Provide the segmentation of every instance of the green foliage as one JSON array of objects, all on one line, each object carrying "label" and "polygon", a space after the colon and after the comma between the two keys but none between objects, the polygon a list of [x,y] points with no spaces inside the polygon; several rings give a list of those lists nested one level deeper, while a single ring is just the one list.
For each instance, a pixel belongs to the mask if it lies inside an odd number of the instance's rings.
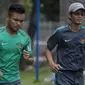
[{"label": "green foliage", "polygon": [[59,10],[60,4],[59,5],[60,1],[61,0],[41,0],[41,11],[45,16],[47,20],[55,21],[59,21],[59,12],[60,8]]},{"label": "green foliage", "polygon": [[25,7],[27,13],[31,12],[32,8],[33,2],[32,0],[20,0],[22,4],[23,3]]}]

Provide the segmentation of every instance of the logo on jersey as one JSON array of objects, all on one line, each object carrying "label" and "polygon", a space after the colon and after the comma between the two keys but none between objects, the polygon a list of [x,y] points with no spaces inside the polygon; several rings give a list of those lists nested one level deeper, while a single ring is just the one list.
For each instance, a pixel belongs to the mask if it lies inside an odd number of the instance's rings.
[{"label": "logo on jersey", "polygon": [[21,49],[23,46],[22,44],[17,44],[17,47]]},{"label": "logo on jersey", "polygon": [[3,45],[8,45],[8,42],[4,41],[0,41],[0,45],[5,46]]},{"label": "logo on jersey", "polygon": [[70,39],[69,40],[65,40],[63,41],[68,42],[72,40]]},{"label": "logo on jersey", "polygon": [[85,43],[85,39],[83,38],[84,39],[80,39],[80,41],[83,45]]},{"label": "logo on jersey", "polygon": [[2,43],[4,42],[0,43],[3,45],[7,45],[9,43]]}]

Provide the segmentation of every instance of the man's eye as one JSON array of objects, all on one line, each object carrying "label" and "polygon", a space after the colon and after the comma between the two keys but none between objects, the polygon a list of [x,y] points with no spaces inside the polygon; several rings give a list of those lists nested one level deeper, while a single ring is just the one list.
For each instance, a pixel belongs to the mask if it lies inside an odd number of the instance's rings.
[{"label": "man's eye", "polygon": [[20,20],[20,22],[24,22],[24,20]]},{"label": "man's eye", "polygon": [[20,20],[14,19],[15,21],[19,21]]},{"label": "man's eye", "polygon": [[19,20],[15,19],[15,21],[23,22],[25,20]]}]

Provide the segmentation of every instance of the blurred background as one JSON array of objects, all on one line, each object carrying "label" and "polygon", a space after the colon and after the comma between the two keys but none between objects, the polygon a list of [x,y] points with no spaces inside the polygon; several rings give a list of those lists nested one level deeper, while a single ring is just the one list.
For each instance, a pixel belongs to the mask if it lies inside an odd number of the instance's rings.
[{"label": "blurred background", "polygon": [[[6,22],[5,22],[7,10],[10,5],[11,4],[16,3],[20,3],[24,4],[26,11],[26,15],[25,24],[24,24],[22,29],[26,32],[28,33],[32,40],[34,56],[35,62],[31,65],[30,63],[26,64],[25,62],[22,62],[20,66],[21,74],[22,84],[25,85],[52,85],[51,78],[51,74],[52,74],[49,67],[45,57],[45,53],[44,53],[45,51],[46,43],[48,39],[52,34],[55,29],[60,26],[68,23],[69,22],[68,19],[68,9],[69,5],[73,2],[79,2],[83,3],[84,7],[85,5],[85,0],[40,0],[40,14],[39,31],[39,79],[40,81],[38,83],[34,84],[34,80],[36,80],[35,77],[35,71],[36,67],[35,69],[36,55],[36,20],[35,22],[36,18],[36,0],[0,0],[0,26],[2,26],[6,24]],[[53,51],[54,53],[54,58],[55,56],[55,51]],[[84,22],[83,24],[85,24]],[[45,82],[47,83],[44,83]]]}]

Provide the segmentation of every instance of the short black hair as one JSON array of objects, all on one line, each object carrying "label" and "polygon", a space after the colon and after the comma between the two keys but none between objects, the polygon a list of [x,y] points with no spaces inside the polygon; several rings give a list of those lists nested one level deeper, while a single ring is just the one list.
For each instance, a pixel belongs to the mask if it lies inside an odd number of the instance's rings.
[{"label": "short black hair", "polygon": [[9,10],[8,8],[8,13],[13,13],[14,12],[18,13],[23,14],[25,13],[25,9],[23,5],[18,3],[10,5]]}]

